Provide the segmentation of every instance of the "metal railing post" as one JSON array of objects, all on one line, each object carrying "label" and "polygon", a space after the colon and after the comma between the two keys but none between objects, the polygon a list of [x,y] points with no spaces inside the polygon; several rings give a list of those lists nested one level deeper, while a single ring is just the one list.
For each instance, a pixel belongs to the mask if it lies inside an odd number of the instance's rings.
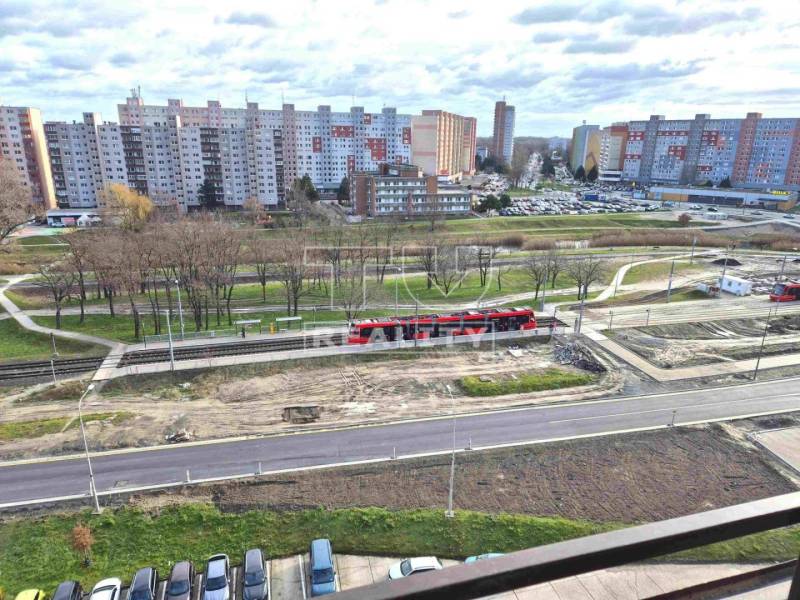
[{"label": "metal railing post", "polygon": [[788,596],[788,600],[800,600],[800,558],[798,558],[798,562],[795,571],[790,590]]}]

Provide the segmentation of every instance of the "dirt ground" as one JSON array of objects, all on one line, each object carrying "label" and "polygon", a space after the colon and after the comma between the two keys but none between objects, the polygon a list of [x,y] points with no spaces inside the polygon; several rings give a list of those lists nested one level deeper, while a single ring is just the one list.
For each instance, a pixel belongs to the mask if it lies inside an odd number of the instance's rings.
[{"label": "dirt ground", "polygon": [[[189,431],[195,440],[302,430],[449,414],[451,402],[445,386],[450,383],[455,397],[457,413],[541,403],[595,398],[614,391],[621,382],[618,373],[601,374],[594,384],[560,390],[482,398],[466,396],[459,391],[458,380],[465,375],[490,377],[534,372],[555,366],[567,370],[577,370],[569,365],[561,365],[553,358],[552,343],[530,343],[514,349],[515,357],[507,347],[426,351],[418,356],[371,358],[367,363],[358,358],[340,361],[334,366],[266,365],[248,372],[219,369],[172,381],[166,379],[143,392],[123,388],[88,397],[84,404],[84,413],[126,411],[137,415],[120,426],[101,421],[87,424],[87,436],[93,449],[147,446],[164,443],[165,435],[183,429]],[[70,430],[45,437],[0,443],[0,460],[73,452],[81,449],[77,431]],[[13,396],[0,401],[0,421],[21,421],[68,415],[76,411],[75,401],[25,401],[24,396]],[[290,407],[312,408],[320,415],[310,423],[285,421],[285,409]]]},{"label": "dirt ground", "polygon": [[[618,342],[659,367],[681,367],[752,358],[758,354],[766,322],[766,317],[756,318],[707,321],[658,325],[624,329],[606,333]],[[765,355],[796,352],[800,346],[800,315],[784,315],[771,319],[763,351]]]},{"label": "dirt ground", "polygon": [[[765,453],[750,444],[737,426],[709,426],[619,435],[458,455],[454,501],[457,508],[496,513],[521,513],[607,521],[637,522],[664,519],[797,490],[797,486],[780,472]],[[286,510],[321,507],[381,506],[393,509],[446,506],[449,456],[415,460],[266,477],[255,480],[186,489],[178,492],[132,498],[132,504],[149,508],[172,503],[197,500],[212,501],[223,510],[236,512],[255,508]],[[800,422],[800,416],[781,418]],[[748,427],[761,427],[756,419]]]}]

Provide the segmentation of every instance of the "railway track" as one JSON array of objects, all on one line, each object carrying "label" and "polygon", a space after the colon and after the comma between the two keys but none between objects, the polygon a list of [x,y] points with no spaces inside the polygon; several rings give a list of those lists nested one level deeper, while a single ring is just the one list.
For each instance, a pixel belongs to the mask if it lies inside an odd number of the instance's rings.
[{"label": "railway track", "polygon": [[[343,345],[346,340],[346,333],[339,334],[310,336],[278,339],[257,340],[187,347],[174,347],[174,357],[176,361],[183,360],[213,358],[225,356],[245,355],[266,352],[272,352]],[[120,367],[170,361],[169,349],[153,349],[126,353],[119,362]],[[553,321],[553,317],[542,317],[536,320],[542,328],[549,327]],[[563,324],[560,320],[556,320],[558,324]]]},{"label": "railway track", "polygon": [[50,361],[36,361],[7,364],[0,365],[0,381],[11,381],[46,378],[52,377],[54,370],[56,376],[71,375],[96,370],[103,363],[104,357],[85,357],[87,358],[57,359],[53,361],[52,366]]}]

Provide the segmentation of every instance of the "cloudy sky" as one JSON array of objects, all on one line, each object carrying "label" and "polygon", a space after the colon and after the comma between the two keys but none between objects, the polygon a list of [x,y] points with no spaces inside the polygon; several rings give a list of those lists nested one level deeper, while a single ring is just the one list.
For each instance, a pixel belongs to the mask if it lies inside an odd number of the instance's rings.
[{"label": "cloudy sky", "polygon": [[314,109],[320,103],[344,111],[354,102],[373,112],[385,105],[414,113],[426,108],[439,108],[477,117],[480,135],[491,134],[494,101],[504,96],[517,107],[517,135],[565,135],[582,120],[605,125],[615,120],[640,119],[656,113],[679,119],[704,111],[716,116],[742,116],[752,110],[771,116],[800,116],[800,11],[796,0],[663,0],[652,4],[642,0],[503,0],[496,2],[464,0],[324,0],[192,2],[165,0],[1,0],[0,5],[0,104],[38,106],[47,120],[78,120],[83,111],[100,111],[107,120],[116,120],[116,106],[139,84],[146,103],[163,104],[167,98],[183,98],[186,104],[205,104],[206,99],[218,99],[226,106],[243,106],[245,95],[265,108],[279,108],[282,94],[299,109]]}]

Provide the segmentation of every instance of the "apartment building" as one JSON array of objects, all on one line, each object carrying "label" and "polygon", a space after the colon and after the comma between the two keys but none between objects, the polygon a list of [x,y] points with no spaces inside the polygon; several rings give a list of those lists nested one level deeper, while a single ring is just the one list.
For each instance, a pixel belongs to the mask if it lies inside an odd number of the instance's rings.
[{"label": "apartment building", "polygon": [[600,146],[598,167],[599,171],[599,180],[607,182],[617,182],[621,180],[628,134],[628,127],[627,123],[615,123],[610,126],[605,127],[599,132]]},{"label": "apartment building", "polygon": [[669,120],[660,115],[652,115],[647,121],[630,121],[627,125],[628,130],[623,159],[622,179],[643,184],[701,185],[710,181],[714,186],[728,178],[733,186],[745,189],[800,189],[800,118],[763,118],[760,113],[748,113],[744,119],[712,119],[708,114],[698,114],[693,119]]},{"label": "apartment building", "polygon": [[377,171],[354,173],[350,187],[351,203],[358,215],[370,217],[382,217],[401,216],[405,217],[424,216],[433,213],[446,215],[467,213],[471,208],[471,194],[466,190],[455,185],[439,184],[437,175],[425,175],[421,167],[406,164],[400,165],[382,164]]},{"label": "apartment building", "polygon": [[[206,178],[213,181],[226,205],[241,205],[248,196],[257,196],[265,205],[276,204],[283,200],[285,190],[295,178],[308,174],[319,190],[336,190],[343,178],[356,171],[375,170],[381,162],[407,163],[411,158],[411,115],[398,115],[395,108],[385,108],[379,113],[368,113],[361,107],[352,107],[349,112],[333,112],[329,106],[319,106],[316,111],[299,111],[291,104],[284,104],[281,111],[260,109],[257,103],[248,102],[246,108],[223,108],[218,101],[209,101],[206,107],[187,107],[179,99],[170,99],[166,106],[145,105],[139,94],[134,94],[118,107],[120,125],[141,128],[162,127],[167,123],[175,123],[174,127],[184,130],[186,158],[189,164],[184,170],[183,194],[179,201],[190,205],[196,189]],[[189,147],[199,141],[200,149]]]},{"label": "apartment building", "polygon": [[426,175],[436,175],[452,181],[459,181],[463,175],[473,175],[475,171],[477,120],[472,117],[466,117],[439,110],[423,110],[421,116],[412,116],[412,138],[411,157],[413,164],[418,165]]},{"label": "apartment building", "polygon": [[515,110],[514,106],[508,105],[505,100],[495,102],[494,123],[491,154],[507,164],[511,163],[513,153],[515,117]]},{"label": "apartment building", "polygon": [[600,129],[598,125],[587,125],[584,120],[582,125],[575,127],[573,130],[570,159],[570,167],[573,173],[582,166],[587,173],[595,165],[599,163],[600,147]]},{"label": "apartment building", "polygon": [[82,122],[78,123],[48,122],[43,125],[48,151],[56,204],[60,208],[83,208],[96,206],[97,193],[101,190],[104,182],[101,165],[97,131],[97,125],[101,123],[100,115],[96,113],[84,113]]},{"label": "apartment building", "polygon": [[20,174],[23,184],[30,188],[32,201],[46,209],[54,209],[56,204],[53,182],[48,155],[46,138],[40,112],[37,108],[0,106],[0,159],[13,161]]}]

